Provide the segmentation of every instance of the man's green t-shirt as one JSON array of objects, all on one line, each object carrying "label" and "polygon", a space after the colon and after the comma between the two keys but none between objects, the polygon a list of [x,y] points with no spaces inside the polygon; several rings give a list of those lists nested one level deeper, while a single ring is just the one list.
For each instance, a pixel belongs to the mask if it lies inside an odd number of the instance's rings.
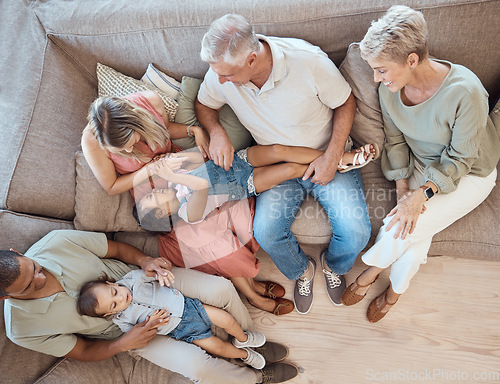
[{"label": "man's green t-shirt", "polygon": [[110,320],[79,315],[76,308],[76,302],[81,286],[88,281],[97,279],[105,273],[116,281],[135,268],[115,259],[102,259],[108,251],[107,237],[101,233],[66,230],[51,231],[27,251],[24,255],[37,261],[44,269],[54,275],[65,291],[45,298],[25,300],[13,299],[6,299],[4,313],[7,337],[15,343],[29,349],[60,357],[70,352],[76,344],[76,334],[95,338],[112,339],[119,337],[123,332]]}]

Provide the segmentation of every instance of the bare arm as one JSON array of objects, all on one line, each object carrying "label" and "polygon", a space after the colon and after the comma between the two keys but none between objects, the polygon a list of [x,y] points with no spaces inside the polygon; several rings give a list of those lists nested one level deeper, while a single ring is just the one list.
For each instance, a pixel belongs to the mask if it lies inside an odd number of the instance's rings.
[{"label": "bare arm", "polygon": [[207,202],[208,196],[209,185],[208,181],[200,177],[188,174],[181,174],[175,173],[166,165],[162,166],[158,165],[158,175],[163,178],[174,183],[186,186],[193,191],[187,204],[187,214],[189,222],[194,222],[200,220],[203,216]]},{"label": "bare arm", "polygon": [[108,251],[104,258],[113,258],[129,264],[140,266],[145,272],[147,276],[154,277],[159,281],[161,285],[165,284],[169,286],[173,281],[174,277],[171,271],[172,266],[170,262],[163,258],[157,258],[148,256],[135,247],[126,243],[108,240]]},{"label": "bare arm", "polygon": [[121,352],[144,347],[155,337],[158,327],[168,322],[163,318],[149,319],[149,316],[144,322],[137,324],[129,331],[124,334],[119,338],[114,340],[102,340],[82,338],[77,336],[77,341],[73,349],[64,356],[76,360],[87,361],[99,361],[107,359]]},{"label": "bare arm", "polygon": [[220,125],[219,118],[219,110],[215,110],[202,104],[196,98],[195,103],[195,109],[198,120],[210,135],[209,158],[214,161],[215,164],[221,166],[227,171],[231,167],[234,156],[234,149],[224,128]]},{"label": "bare arm", "polygon": [[148,164],[139,170],[130,174],[117,176],[116,170],[113,161],[109,158],[106,150],[101,147],[87,126],[82,135],[81,144],[84,156],[98,182],[109,195],[116,195],[128,191],[134,187],[134,182],[140,183],[148,179]]},{"label": "bare arm", "polygon": [[351,92],[345,103],[339,107],[335,109],[333,120],[332,135],[328,146],[324,154],[311,163],[304,175],[304,180],[314,174],[310,180],[314,183],[324,185],[331,181],[334,177],[337,170],[338,164],[345,151],[345,145],[353,124],[356,107],[356,102]]},{"label": "bare arm", "polygon": [[189,135],[187,130],[188,125],[168,121],[168,116],[161,98],[155,91],[145,91],[143,94],[157,111],[159,112],[168,131],[172,140],[188,137],[190,135],[194,136],[196,144],[204,158],[208,156],[209,144],[209,138],[206,131],[202,127],[194,126],[189,127]]}]

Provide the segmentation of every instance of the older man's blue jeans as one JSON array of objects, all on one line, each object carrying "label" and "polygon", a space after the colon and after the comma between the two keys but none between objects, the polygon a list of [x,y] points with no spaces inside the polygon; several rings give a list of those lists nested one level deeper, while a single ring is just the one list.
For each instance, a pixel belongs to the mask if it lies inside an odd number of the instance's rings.
[{"label": "older man's blue jeans", "polygon": [[[259,244],[270,256],[276,265],[285,276],[292,280],[296,280],[303,275],[308,265],[308,260],[306,255],[300,247],[296,238],[290,229],[298,210],[307,194],[311,194],[324,208],[330,221],[333,234],[325,258],[326,263],[331,270],[337,274],[344,275],[352,268],[357,256],[364,248],[368,242],[371,231],[370,222],[360,174],[358,169],[344,173],[337,173],[332,181],[324,186],[314,184],[309,179],[304,181],[300,178],[286,181],[271,189],[259,195],[256,202],[256,212],[254,220],[254,235]],[[317,220],[314,216],[308,220]]]}]

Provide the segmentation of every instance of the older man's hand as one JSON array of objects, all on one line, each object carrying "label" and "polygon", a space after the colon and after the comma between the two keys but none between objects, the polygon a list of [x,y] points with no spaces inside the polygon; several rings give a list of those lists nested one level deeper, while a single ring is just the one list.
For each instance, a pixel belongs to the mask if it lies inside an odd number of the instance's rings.
[{"label": "older man's hand", "polygon": [[303,181],[310,177],[312,182],[319,185],[325,185],[329,183],[334,177],[337,170],[338,160],[334,159],[334,156],[326,153],[319,157],[310,164],[303,177]]}]

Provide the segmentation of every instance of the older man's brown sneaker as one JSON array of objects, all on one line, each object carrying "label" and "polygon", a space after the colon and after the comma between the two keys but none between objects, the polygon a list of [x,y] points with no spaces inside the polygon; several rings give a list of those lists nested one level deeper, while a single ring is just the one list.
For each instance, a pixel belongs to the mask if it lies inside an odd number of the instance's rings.
[{"label": "older man's brown sneaker", "polygon": [[280,383],[285,382],[292,379],[298,375],[298,368],[294,365],[290,363],[284,362],[281,362],[268,365],[261,370],[262,376],[262,381],[259,383]]},{"label": "older man's brown sneaker", "polygon": [[254,350],[263,356],[268,364],[274,363],[282,361],[288,357],[289,351],[287,347],[281,344],[273,342],[267,341],[264,345],[260,347],[254,348]]}]

